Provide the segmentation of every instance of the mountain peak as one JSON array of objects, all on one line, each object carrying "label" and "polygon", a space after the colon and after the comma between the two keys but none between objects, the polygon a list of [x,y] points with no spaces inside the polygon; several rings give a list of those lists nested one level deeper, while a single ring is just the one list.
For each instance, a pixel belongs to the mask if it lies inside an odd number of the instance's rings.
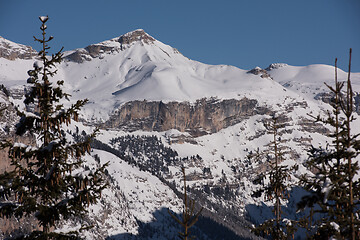
[{"label": "mountain peak", "polygon": [[80,63],[84,61],[84,60],[89,61],[93,58],[100,57],[104,53],[108,53],[119,52],[124,50],[139,42],[143,45],[145,44],[149,45],[156,41],[155,39],[148,34],[142,29],[137,29],[127,33],[118,37],[85,47],[84,49],[78,49],[71,53],[65,57],[68,60]]},{"label": "mountain peak", "polygon": [[123,35],[118,38],[118,42],[122,44],[130,44],[137,41],[141,41],[148,44],[154,42],[155,40],[154,38],[149,35],[142,29],[136,29],[136,30],[129,32]]}]

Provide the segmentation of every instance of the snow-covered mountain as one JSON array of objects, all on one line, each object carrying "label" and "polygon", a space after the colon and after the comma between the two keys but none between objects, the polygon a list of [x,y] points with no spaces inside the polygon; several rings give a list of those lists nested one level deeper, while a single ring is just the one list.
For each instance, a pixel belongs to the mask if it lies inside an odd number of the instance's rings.
[{"label": "snow-covered mountain", "polygon": [[[86,108],[86,119],[106,120],[118,107],[127,102],[137,100],[160,101],[164,102],[177,101],[185,101],[194,102],[202,98],[215,97],[219,99],[240,99],[245,97],[255,99],[263,104],[272,104],[283,98],[312,97],[326,90],[324,83],[332,84],[334,77],[334,67],[324,65],[312,65],[304,67],[295,67],[284,64],[273,64],[268,67],[266,78],[263,74],[259,75],[228,65],[209,65],[188,59],[177,50],[153,38],[142,30],[139,29],[113,39],[72,51],[65,52],[64,56],[65,60],[59,67],[59,73],[56,78],[65,79],[67,91],[72,94],[74,99],[89,98],[91,103]],[[32,55],[31,59],[25,59],[18,57],[13,61],[2,57],[0,62],[1,66],[0,79],[6,86],[21,83],[25,84],[27,77],[27,72],[36,57]],[[0,47],[9,55],[18,52],[35,51],[28,47],[0,38]],[[357,90],[360,77],[358,73],[351,76]],[[339,69],[339,81],[346,80],[346,73]],[[292,91],[285,92],[285,88]]]},{"label": "snow-covered mountain", "polygon": [[[83,122],[69,128],[69,133],[75,137],[84,130],[89,133],[94,124],[102,129],[93,145],[95,149],[87,159],[89,166],[96,164],[95,158],[102,162],[110,161],[108,172],[112,185],[105,193],[102,201],[92,208],[88,220],[96,223],[97,227],[87,233],[87,238],[114,237],[109,239],[127,239],[136,236],[140,239],[166,239],[176,235],[177,228],[164,209],[169,208],[180,213],[182,184],[181,167],[186,167],[191,194],[207,210],[196,231],[200,239],[217,239],[226,238],[210,231],[209,226],[214,229],[226,227],[229,235],[236,234],[240,237],[254,237],[249,231],[249,222],[259,223],[271,213],[263,197],[253,198],[252,193],[258,186],[252,182],[257,175],[266,168],[266,159],[255,163],[246,156],[257,150],[264,150],[272,137],[267,132],[264,125],[274,114],[287,124],[281,138],[290,149],[283,164],[293,165],[298,164],[299,168],[290,181],[296,181],[297,176],[307,170],[301,165],[307,157],[307,150],[310,145],[325,144],[328,139],[326,135],[328,129],[320,124],[315,124],[308,115],[318,115],[330,108],[327,102],[330,97],[324,82],[330,85],[334,82],[334,67],[325,65],[314,65],[298,67],[281,64],[271,64],[266,70],[258,67],[251,70],[243,70],[236,67],[224,65],[209,65],[188,59],[177,50],[153,38],[139,29],[116,38],[64,53],[64,60],[58,68],[58,73],[53,80],[64,79],[65,90],[72,95],[72,100],[88,98],[89,102],[82,113]],[[27,87],[27,72],[37,60],[31,48],[0,38],[0,52],[6,52],[6,56],[16,56],[9,58],[0,53],[0,81],[10,96],[2,94],[0,99],[7,107],[10,102],[22,108],[23,94]],[[360,72],[351,75],[358,113],[360,104]],[[295,216],[295,204],[300,194],[294,190],[286,212],[290,216]],[[345,81],[348,74],[338,69],[338,81]],[[358,119],[354,126],[354,131],[360,132],[360,124]],[[32,52],[26,57],[20,57],[24,51]]]}]

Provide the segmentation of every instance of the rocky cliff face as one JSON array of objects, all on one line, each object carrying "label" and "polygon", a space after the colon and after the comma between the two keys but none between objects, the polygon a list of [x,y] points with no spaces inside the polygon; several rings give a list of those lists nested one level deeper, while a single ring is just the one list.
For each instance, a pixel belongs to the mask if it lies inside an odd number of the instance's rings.
[{"label": "rocky cliff face", "polygon": [[200,136],[209,133],[217,132],[222,129],[240,122],[244,119],[255,114],[263,114],[270,110],[257,107],[257,101],[252,99],[244,98],[240,100],[233,99],[219,101],[221,100],[215,99],[201,99],[192,104],[188,102],[173,102],[165,103],[161,102],[135,101],[129,102],[122,106],[103,126],[107,128],[116,128],[131,131],[139,130],[152,131],[165,131],[171,129],[176,129],[182,132],[188,132],[193,136]]},{"label": "rocky cliff face", "polygon": [[30,59],[37,55],[37,51],[35,51],[32,47],[14,43],[8,40],[7,40],[0,36],[0,58],[4,58],[9,60],[22,59]]},{"label": "rocky cliff face", "polygon": [[[335,101],[335,97],[334,93],[328,92],[323,92],[325,93],[320,93],[315,96],[314,99],[323,101],[324,102],[330,104],[334,102]],[[355,112],[360,115],[360,93],[358,92],[354,92],[354,100],[353,98],[354,108]]]}]

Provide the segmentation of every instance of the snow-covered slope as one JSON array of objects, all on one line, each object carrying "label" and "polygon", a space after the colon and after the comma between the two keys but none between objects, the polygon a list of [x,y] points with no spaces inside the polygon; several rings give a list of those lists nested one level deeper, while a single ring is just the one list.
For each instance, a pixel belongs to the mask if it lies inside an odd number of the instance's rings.
[{"label": "snow-covered slope", "polygon": [[[287,88],[297,92],[307,97],[314,98],[320,94],[326,92],[328,92],[328,88],[325,83],[333,87],[335,80],[335,67],[332,66],[319,64],[306,66],[302,67],[290,66],[286,64],[271,64],[267,69],[269,74],[274,80],[282,85]],[[358,93],[360,89],[360,73],[352,73],[351,77],[353,88]],[[341,69],[337,69],[338,82],[347,81],[348,74]]]},{"label": "snow-covered slope", "polygon": [[[95,205],[91,206],[88,219],[96,227],[82,234],[88,239],[100,239],[107,235],[111,239],[124,239],[132,235],[141,237],[141,239],[151,239],[140,235],[141,230],[141,225],[149,225],[148,234],[154,235],[152,239],[168,239],[172,237],[176,234],[176,230],[175,224],[168,224],[170,217],[167,212],[167,209],[177,212],[181,212],[182,200],[177,197],[171,189],[154,176],[149,173],[141,171],[137,168],[132,166],[110,153],[98,150],[93,150],[92,155],[93,157],[89,156],[85,159],[87,162],[87,166],[96,166],[96,161],[94,161],[94,157],[101,160],[100,164],[110,163],[107,170],[109,176],[111,176],[111,186],[102,192],[102,200]],[[160,231],[161,226],[168,226],[167,231]],[[69,228],[73,223],[69,223]]]}]

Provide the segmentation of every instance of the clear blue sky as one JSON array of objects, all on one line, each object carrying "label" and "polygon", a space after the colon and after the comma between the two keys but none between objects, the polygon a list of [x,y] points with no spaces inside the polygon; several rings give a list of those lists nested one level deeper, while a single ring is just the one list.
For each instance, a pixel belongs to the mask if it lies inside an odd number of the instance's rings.
[{"label": "clear blue sky", "polygon": [[191,59],[210,64],[226,64],[248,69],[258,66],[264,68],[275,62],[282,62],[298,66],[320,63],[333,65],[336,56],[339,60],[339,65],[342,69],[347,70],[349,48],[353,47],[353,71],[360,72],[360,0],[198,0],[80,0],[30,0],[0,0],[0,35],[15,42],[33,46],[35,50],[39,48],[32,39],[33,35],[40,36],[38,15],[49,15],[48,33],[55,37],[51,45],[54,51],[62,46],[67,50],[83,47],[119,36],[135,29],[141,28],[160,41],[177,49]]}]

